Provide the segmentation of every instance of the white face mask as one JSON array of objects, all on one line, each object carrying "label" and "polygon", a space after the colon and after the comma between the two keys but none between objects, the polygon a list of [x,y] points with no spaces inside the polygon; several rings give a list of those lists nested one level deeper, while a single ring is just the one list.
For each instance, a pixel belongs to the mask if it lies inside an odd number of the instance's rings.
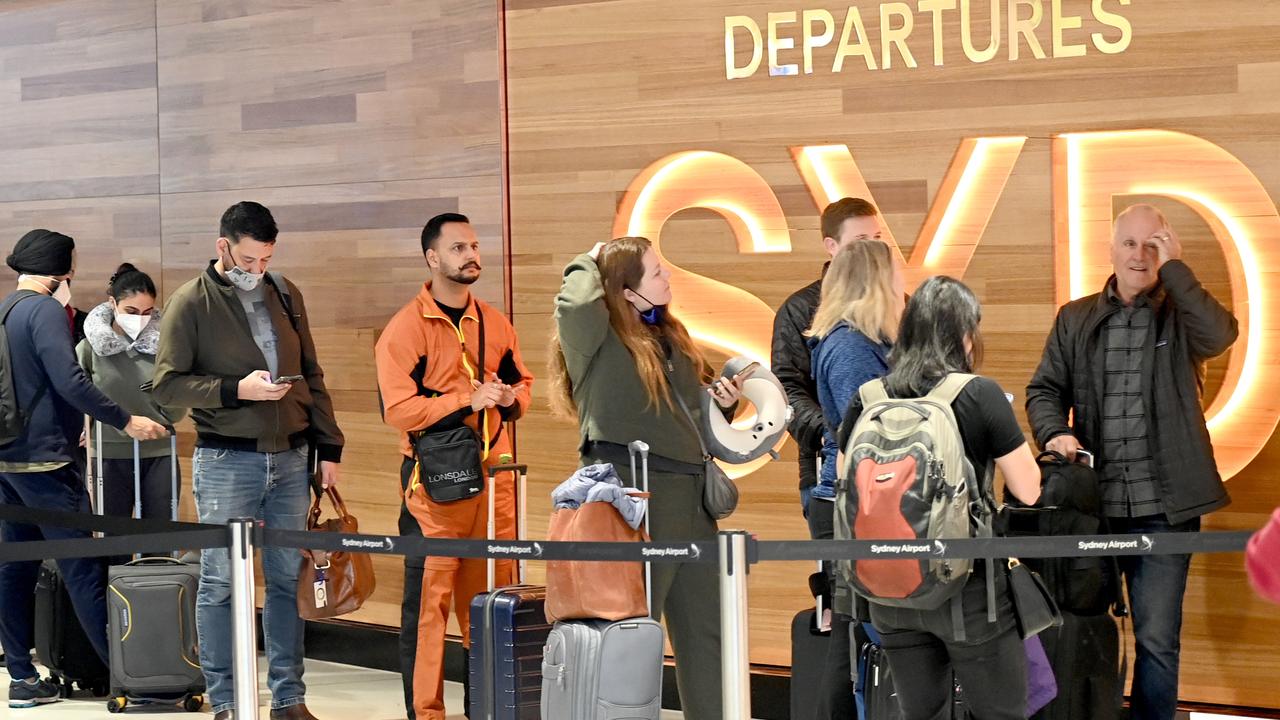
[{"label": "white face mask", "polygon": [[147,326],[151,318],[150,316],[119,313],[118,311],[115,315],[115,321],[126,334],[132,339],[136,340],[141,331]]},{"label": "white face mask", "polygon": [[60,282],[56,290],[53,292],[52,297],[56,300],[64,307],[70,306],[72,298],[71,299],[70,280]]},{"label": "white face mask", "polygon": [[29,279],[34,279],[40,281],[43,286],[48,288],[50,284],[56,285],[55,289],[51,291],[51,297],[59,302],[64,308],[71,303],[70,280],[61,281],[49,276],[43,276],[24,274],[18,275],[18,282],[21,283]]}]

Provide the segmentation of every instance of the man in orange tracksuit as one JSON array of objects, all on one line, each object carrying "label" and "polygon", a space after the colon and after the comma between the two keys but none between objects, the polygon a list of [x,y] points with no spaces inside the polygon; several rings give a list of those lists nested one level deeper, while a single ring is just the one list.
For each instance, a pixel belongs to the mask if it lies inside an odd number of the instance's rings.
[{"label": "man in orange tracksuit", "polygon": [[[401,432],[401,485],[405,502],[399,523],[402,535],[419,530],[425,536],[439,538],[485,538],[487,531],[488,491],[448,502],[434,502],[420,478],[410,435],[467,426],[478,434],[484,471],[513,449],[503,423],[517,419],[529,406],[532,377],[523,364],[513,326],[502,313],[471,295],[469,288],[481,275],[479,244],[466,216],[448,212],[430,219],[421,234],[422,249],[431,277],[416,297],[393,316],[376,345],[377,374],[386,422]],[[462,631],[464,648],[469,648],[469,603],[476,594],[487,590],[486,561],[432,556],[406,559],[400,650],[408,720],[444,720],[443,685],[445,632],[451,604]],[[515,538],[514,477],[500,475],[496,481],[495,526],[499,538]],[[499,587],[514,581],[513,561],[498,561],[494,578]],[[484,353],[476,352],[483,336]]]}]

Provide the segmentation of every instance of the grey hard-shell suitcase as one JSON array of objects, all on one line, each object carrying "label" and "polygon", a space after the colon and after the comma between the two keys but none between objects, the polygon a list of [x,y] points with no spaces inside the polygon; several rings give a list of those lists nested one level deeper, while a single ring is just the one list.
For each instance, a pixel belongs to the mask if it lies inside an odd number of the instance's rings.
[{"label": "grey hard-shell suitcase", "polygon": [[[543,720],[658,720],[661,711],[664,636],[662,626],[649,616],[616,621],[598,620],[574,620],[557,622],[552,629],[544,649],[541,712]],[[635,441],[630,447],[633,477],[642,490],[648,491],[647,444]],[[650,566],[646,562],[646,586],[652,613]],[[636,454],[641,456],[641,475],[635,475]],[[648,530],[648,512],[644,519]]]}]

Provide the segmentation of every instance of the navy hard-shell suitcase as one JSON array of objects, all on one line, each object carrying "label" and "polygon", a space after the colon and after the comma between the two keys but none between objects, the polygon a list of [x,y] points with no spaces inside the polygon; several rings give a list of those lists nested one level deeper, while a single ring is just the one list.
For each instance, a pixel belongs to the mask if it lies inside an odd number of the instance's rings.
[{"label": "navy hard-shell suitcase", "polygon": [[[470,720],[538,720],[540,716],[543,648],[551,629],[545,617],[545,587],[520,584],[494,589],[494,564],[491,558],[488,563],[489,592],[479,594],[472,599],[470,610],[470,649],[467,684]],[[505,465],[489,468],[489,539],[495,538],[494,510],[493,506],[495,477],[498,473],[512,471],[516,473],[517,539],[524,539],[524,500],[527,481],[527,467],[523,465]],[[520,561],[518,577],[524,578],[524,561]]]},{"label": "navy hard-shell suitcase", "polygon": [[543,650],[551,628],[545,617],[545,587],[521,585],[503,588],[474,597],[471,607],[471,642],[469,678],[472,720],[537,720],[540,716]]}]

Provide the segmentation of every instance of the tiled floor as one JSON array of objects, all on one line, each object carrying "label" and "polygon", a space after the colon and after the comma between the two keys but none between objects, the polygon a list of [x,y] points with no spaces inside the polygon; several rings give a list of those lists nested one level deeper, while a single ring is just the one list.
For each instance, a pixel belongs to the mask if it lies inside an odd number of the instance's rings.
[{"label": "tiled floor", "polygon": [[[320,661],[307,660],[308,706],[320,720],[401,720],[405,719],[401,682],[398,674]],[[81,697],[31,709],[11,710],[0,702],[0,720],[104,720],[109,717],[135,717],[207,720],[211,717],[207,704],[203,713],[187,713],[171,707],[153,706],[132,706],[122,715],[109,715],[105,708],[105,699]],[[462,686],[456,683],[446,683],[446,707],[452,711],[447,720],[462,720]],[[1190,713],[1190,720],[1253,720],[1244,717]],[[262,704],[261,719],[267,720],[270,697],[266,690],[264,669],[260,682]],[[682,713],[664,710],[661,720],[682,720]],[[0,688],[7,688],[8,675],[0,667]]]},{"label": "tiled floor", "polygon": [[[405,716],[401,681],[399,674],[319,661],[308,660],[305,678],[308,688],[308,708],[321,720],[403,720]],[[130,706],[123,715],[109,715],[105,706],[105,698],[76,697],[62,702],[30,709],[12,710],[0,702],[0,720],[105,720],[109,717],[135,717],[207,720],[211,717],[207,704],[203,713],[187,713],[173,707],[151,706]],[[446,683],[446,706],[450,711],[449,720],[462,720],[462,686],[456,683]],[[267,720],[270,696],[266,689],[265,668],[260,679],[261,719]],[[683,716],[679,712],[664,711],[662,720],[680,720]],[[8,676],[0,667],[0,693],[8,688]]]}]

